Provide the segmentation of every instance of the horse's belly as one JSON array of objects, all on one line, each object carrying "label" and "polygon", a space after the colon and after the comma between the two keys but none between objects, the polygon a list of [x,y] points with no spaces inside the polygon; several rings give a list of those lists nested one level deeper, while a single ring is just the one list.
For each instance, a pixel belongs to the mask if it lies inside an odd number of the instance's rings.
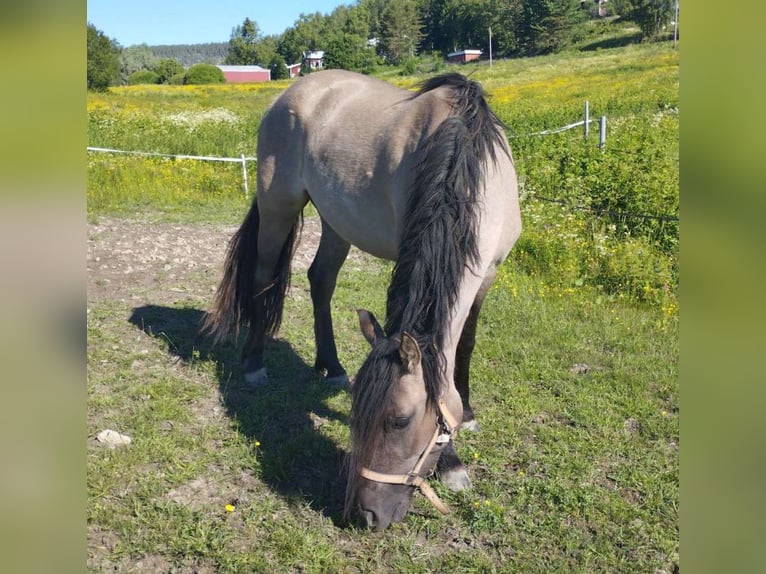
[{"label": "horse's belly", "polygon": [[323,219],[330,225],[337,234],[354,246],[376,257],[395,261],[398,249],[398,243],[393,215],[390,208],[384,202],[376,201],[361,195],[355,197],[333,198],[333,194],[325,194],[321,201],[313,201]]}]

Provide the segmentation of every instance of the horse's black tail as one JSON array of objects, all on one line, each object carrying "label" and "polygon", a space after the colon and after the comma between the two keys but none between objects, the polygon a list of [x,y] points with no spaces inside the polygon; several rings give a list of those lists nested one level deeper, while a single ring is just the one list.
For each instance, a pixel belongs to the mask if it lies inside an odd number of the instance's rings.
[{"label": "horse's black tail", "polygon": [[260,224],[260,219],[257,201],[253,201],[252,206],[244,221],[230,241],[225,260],[223,277],[217,290],[214,305],[203,321],[202,331],[213,336],[215,342],[219,342],[232,332],[239,333],[240,325],[245,324],[252,328],[259,327],[268,335],[273,335],[279,328],[281,322],[284,299],[290,284],[291,273],[290,264],[294,250],[300,222],[296,221],[290,232],[281,252],[273,280],[258,292],[256,292],[255,275],[258,258],[258,235]]}]

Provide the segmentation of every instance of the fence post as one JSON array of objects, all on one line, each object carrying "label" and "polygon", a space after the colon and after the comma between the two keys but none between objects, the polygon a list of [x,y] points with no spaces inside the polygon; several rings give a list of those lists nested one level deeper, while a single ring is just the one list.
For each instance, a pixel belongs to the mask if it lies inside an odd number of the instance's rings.
[{"label": "fence post", "polygon": [[493,63],[492,42],[492,29],[490,25],[489,28],[489,67],[491,68]]},{"label": "fence post", "polygon": [[587,139],[589,134],[589,101],[585,100],[584,115],[584,138]]},{"label": "fence post", "polygon": [[243,177],[245,197],[247,199],[249,198],[248,181],[247,169],[246,164],[246,159],[244,154],[241,154]]},{"label": "fence post", "polygon": [[607,124],[606,116],[600,116],[600,126],[599,147],[602,148],[605,146],[606,138],[606,122]]}]

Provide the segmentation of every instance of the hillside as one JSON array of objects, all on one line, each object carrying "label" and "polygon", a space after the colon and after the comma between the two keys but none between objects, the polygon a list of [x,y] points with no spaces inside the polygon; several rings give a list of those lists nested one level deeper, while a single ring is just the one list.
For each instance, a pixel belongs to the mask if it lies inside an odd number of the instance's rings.
[{"label": "hillside", "polygon": [[182,65],[187,68],[198,63],[203,63],[218,64],[223,63],[228,51],[228,42],[219,42],[215,43],[193,44],[157,45],[148,47],[152,53],[159,59],[171,58],[176,60]]}]

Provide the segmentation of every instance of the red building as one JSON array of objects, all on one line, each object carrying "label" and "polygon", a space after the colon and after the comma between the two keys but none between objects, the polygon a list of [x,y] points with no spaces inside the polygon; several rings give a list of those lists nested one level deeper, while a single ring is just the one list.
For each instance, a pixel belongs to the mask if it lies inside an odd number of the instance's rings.
[{"label": "red building", "polygon": [[219,65],[217,66],[223,73],[226,83],[248,83],[267,82],[271,80],[271,71],[256,65]]},{"label": "red building", "polygon": [[289,76],[291,79],[296,77],[300,75],[302,64],[300,63],[296,63],[298,64],[287,65],[288,72]]},{"label": "red building", "polygon": [[466,63],[472,61],[478,60],[483,52],[480,50],[476,50],[468,49],[449,53],[447,56],[448,61],[451,63]]}]

